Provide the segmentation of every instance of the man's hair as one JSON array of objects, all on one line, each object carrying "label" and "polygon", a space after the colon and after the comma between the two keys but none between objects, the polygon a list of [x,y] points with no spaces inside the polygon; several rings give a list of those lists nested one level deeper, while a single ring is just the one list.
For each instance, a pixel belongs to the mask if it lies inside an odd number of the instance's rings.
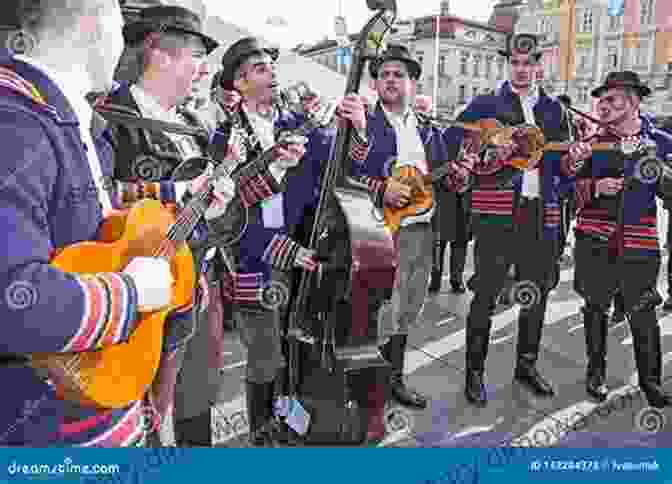
[{"label": "man's hair", "polygon": [[79,17],[86,15],[96,15],[102,13],[112,5],[115,0],[18,0],[17,5],[16,17],[20,24],[21,28],[33,35],[39,40],[47,32],[60,38],[64,37],[73,30]]},{"label": "man's hair", "polygon": [[[166,52],[173,57],[176,57],[180,50],[199,40],[198,38],[192,35],[184,33],[172,31],[167,31],[155,34],[155,39],[150,48],[157,49]],[[139,64],[142,68],[143,72],[149,67],[150,59],[150,52],[142,41],[138,46]]]}]

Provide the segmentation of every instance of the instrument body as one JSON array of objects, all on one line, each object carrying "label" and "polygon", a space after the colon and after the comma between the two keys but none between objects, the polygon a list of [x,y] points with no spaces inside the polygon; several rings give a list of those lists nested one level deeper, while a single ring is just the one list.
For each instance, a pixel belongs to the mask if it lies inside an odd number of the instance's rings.
[{"label": "instrument body", "polygon": [[[127,343],[109,346],[96,351],[80,353],[46,354],[33,354],[31,360],[32,367],[46,370],[49,375],[56,375],[57,391],[60,398],[78,402],[83,405],[101,408],[122,408],[132,402],[143,398],[152,382],[158,369],[161,355],[164,323],[167,316],[172,310],[191,305],[196,279],[191,251],[186,244],[180,244],[170,261],[171,269],[174,278],[173,299],[169,307],[150,313],[141,313],[139,322]],[[66,272],[81,274],[107,272],[121,272],[133,257],[151,257],[175,221],[175,212],[155,200],[147,199],[136,204],[128,211],[116,213],[106,219],[101,228],[101,241],[76,243],[58,252],[49,264]]]},{"label": "instrument body", "polygon": [[[349,147],[352,137],[352,125],[338,127],[332,156],[324,168],[320,197],[312,226],[306,232],[306,246],[315,250],[322,261],[322,271],[317,273],[302,272],[288,320],[290,396],[298,397],[311,416],[311,424],[303,443],[310,445],[357,445],[366,438],[367,394],[372,385],[380,385],[389,378],[389,365],[381,356],[377,346],[381,344],[379,326],[390,305],[396,268],[396,257],[393,240],[370,196],[369,188],[350,179]],[[376,5],[381,8],[363,29],[353,53],[353,58],[346,86],[346,94],[357,93],[366,62],[376,56],[385,34],[391,27],[390,17],[394,15],[394,2]]]}]

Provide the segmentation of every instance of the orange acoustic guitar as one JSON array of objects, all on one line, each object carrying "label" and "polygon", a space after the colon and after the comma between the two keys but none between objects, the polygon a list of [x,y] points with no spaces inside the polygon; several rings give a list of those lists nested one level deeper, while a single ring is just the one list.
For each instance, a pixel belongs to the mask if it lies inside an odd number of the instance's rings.
[{"label": "orange acoustic guitar", "polygon": [[[447,162],[427,176],[422,174],[413,166],[405,166],[395,169],[392,178],[410,187],[411,191],[411,201],[405,206],[400,208],[385,206],[383,211],[385,225],[393,234],[398,231],[404,218],[421,214],[431,209],[433,205],[433,198],[431,185],[447,175],[450,168],[450,162]],[[465,137],[469,146],[486,144],[490,143],[492,138],[506,128],[495,119],[484,119],[473,123],[466,123],[450,122],[450,126],[461,127],[467,131]]]},{"label": "orange acoustic guitar", "polygon": [[211,183],[207,183],[193,197],[177,217],[174,210],[153,199],[142,200],[127,211],[119,211],[106,218],[101,229],[101,240],[76,243],[62,250],[53,257],[49,264],[66,272],[81,274],[105,272],[121,272],[133,257],[162,257],[169,260],[174,280],[172,303],[167,307],[152,313],[140,313],[140,321],[127,342],[102,348],[96,351],[76,353],[32,354],[30,365],[53,376],[59,398],[98,408],[121,408],[144,397],[157,372],[162,351],[164,324],[167,315],[173,310],[186,307],[192,303],[196,278],[191,251],[185,242],[206,210],[208,197],[212,189]]}]

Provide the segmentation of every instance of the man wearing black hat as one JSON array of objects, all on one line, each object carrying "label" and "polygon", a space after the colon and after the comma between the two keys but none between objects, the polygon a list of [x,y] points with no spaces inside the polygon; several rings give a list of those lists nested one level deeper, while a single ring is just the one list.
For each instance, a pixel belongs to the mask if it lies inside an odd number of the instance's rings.
[{"label": "man wearing black hat", "polygon": [[[300,129],[306,120],[304,114],[294,112],[278,103],[279,86],[275,77],[275,62],[278,57],[278,50],[265,48],[258,39],[249,37],[235,42],[222,57],[222,70],[218,74],[219,86],[213,86],[223,115],[217,130],[230,136],[235,133],[244,139],[249,162],[273,146],[278,160],[269,165],[270,175],[254,188],[268,198],[260,205],[249,208],[248,193],[242,192],[231,207],[248,206],[249,220],[239,244],[224,248],[235,268],[230,267],[224,275],[227,285],[233,288],[229,295],[234,306],[234,316],[241,331],[241,339],[247,349],[246,388],[251,446],[273,446],[287,435],[284,423],[279,428],[273,414],[275,398],[287,392],[283,378],[285,359],[282,348],[281,320],[289,302],[286,297],[278,304],[269,304],[265,295],[271,288],[281,288],[279,292],[289,294],[288,274],[295,267],[310,271],[317,268],[312,252],[292,238],[293,230],[303,222],[304,213],[315,205],[318,196],[322,162],[329,159],[333,130],[317,128],[307,131],[304,141],[307,145],[291,145],[285,148],[278,144],[277,133]],[[363,105],[358,96],[348,96],[339,104],[338,115],[353,124],[355,134],[350,149],[353,158],[360,159],[367,154],[367,142],[362,137],[366,122]],[[304,100],[304,112],[314,106],[319,99]],[[272,197],[276,186],[283,192]],[[291,152],[299,155],[288,156]]]},{"label": "man wearing black hat", "polygon": [[[173,407],[179,439],[185,445],[210,445],[210,403],[214,398],[218,386],[222,332],[220,294],[217,286],[206,281],[206,265],[216,257],[200,237],[190,241],[200,281],[201,297],[196,298],[195,308],[187,308],[171,316],[165,343],[165,353],[155,388],[155,404],[164,421],[159,435],[163,444],[174,444],[173,425]],[[123,84],[98,103],[120,107],[147,118],[201,128],[206,128],[193,113],[184,109],[184,101],[192,94],[192,85],[208,75],[206,57],[218,46],[217,42],[202,33],[201,19],[191,11],[177,6],[159,6],[142,9],[139,20],[124,26],[123,32],[127,47],[139,53],[140,76],[134,84]],[[113,132],[116,159],[115,168],[115,190],[117,206],[125,207],[144,197],[157,198],[169,205],[187,201],[191,193],[199,187],[203,177],[193,181],[171,181],[172,171],[180,161],[204,157],[211,149],[205,141],[171,133],[159,133],[123,125],[114,125]],[[233,181],[223,178],[218,185],[217,197],[224,206],[212,206],[205,219],[220,216],[236,190]],[[196,228],[202,237],[207,231],[203,225]],[[235,163],[235,155],[231,151],[226,161]],[[208,312],[203,314],[206,304]]]},{"label": "man wearing black hat", "polygon": [[[539,396],[552,396],[554,392],[551,386],[539,373],[536,367],[539,352],[548,294],[554,283],[560,233],[560,195],[571,188],[574,164],[587,154],[587,147],[575,145],[561,163],[560,154],[544,153],[540,160],[522,171],[505,164],[514,155],[530,158],[514,141],[486,152],[488,162],[499,168],[493,174],[477,176],[472,189],[472,209],[474,226],[476,273],[468,283],[475,293],[466,322],[466,370],[465,395],[470,402],[483,407],[487,402],[484,381],[484,369],[488,350],[493,311],[511,265],[515,264],[518,282],[513,286],[514,300],[530,297],[520,309],[516,361],[514,379]],[[537,38],[527,33],[508,36],[506,49],[499,52],[509,61],[510,77],[495,94],[476,97],[457,119],[463,122],[477,122],[484,119],[495,119],[505,126],[534,125],[540,128],[548,142],[568,139],[568,128],[561,104],[549,96],[533,81],[542,54],[537,47]],[[455,144],[461,144],[468,134],[462,128],[451,128]],[[471,149],[481,149],[479,140],[469,138]]]},{"label": "man wearing black hat", "polygon": [[672,399],[662,389],[662,368],[661,335],[655,308],[663,301],[656,287],[661,260],[657,229],[657,196],[669,203],[672,198],[672,185],[666,161],[672,153],[672,137],[654,126],[652,122],[640,114],[640,102],[652,92],[633,71],[611,72],[603,84],[592,91],[592,96],[598,99],[597,112],[603,124],[590,142],[614,143],[613,149],[594,152],[580,171],[576,185],[577,203],[575,289],[585,300],[583,311],[588,361],[586,385],[587,393],[599,400],[605,400],[609,392],[605,384],[606,373],[607,311],[615,291],[620,291],[631,329],[639,386],[652,407],[670,406]]},{"label": "man wearing black hat", "polygon": [[[395,332],[382,349],[383,356],[392,364],[392,375],[390,386],[392,397],[402,404],[417,408],[426,408],[427,398],[406,386],[403,374],[408,331],[418,324],[427,293],[431,270],[434,237],[433,222],[436,198],[443,191],[465,189],[464,178],[468,172],[464,171],[460,174],[456,166],[441,182],[442,186],[421,188],[423,192],[432,202],[419,206],[414,199],[408,177],[429,172],[455,156],[443,136],[442,130],[422,114],[415,112],[415,88],[423,68],[404,46],[390,45],[370,66],[370,74],[374,82],[380,100],[368,117],[367,138],[375,140],[365,163],[355,164],[355,174],[368,184],[378,205],[389,211],[410,208],[398,227],[388,217],[385,222],[393,232],[399,263],[393,295],[391,316]],[[441,217],[440,224],[451,222]]]}]

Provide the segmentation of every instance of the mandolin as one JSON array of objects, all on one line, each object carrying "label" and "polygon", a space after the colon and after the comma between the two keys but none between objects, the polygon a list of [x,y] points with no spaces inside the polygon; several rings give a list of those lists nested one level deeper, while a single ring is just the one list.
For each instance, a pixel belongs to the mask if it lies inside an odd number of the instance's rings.
[{"label": "mandolin", "polygon": [[213,185],[212,178],[191,199],[178,216],[173,209],[154,199],[141,200],[128,210],[112,212],[104,221],[98,241],[79,242],[57,252],[49,264],[66,272],[80,274],[107,272],[121,272],[134,257],[161,257],[169,261],[174,280],[173,297],[170,305],[158,311],[138,314],[140,321],[126,343],[109,346],[96,351],[72,353],[31,354],[31,365],[36,369],[45,371],[55,384],[58,396],[81,405],[99,408],[121,408],[144,397],[157,372],[162,350],[164,323],[168,314],[177,309],[186,309],[192,304],[196,277],[191,251],[185,242],[208,207]]}]

